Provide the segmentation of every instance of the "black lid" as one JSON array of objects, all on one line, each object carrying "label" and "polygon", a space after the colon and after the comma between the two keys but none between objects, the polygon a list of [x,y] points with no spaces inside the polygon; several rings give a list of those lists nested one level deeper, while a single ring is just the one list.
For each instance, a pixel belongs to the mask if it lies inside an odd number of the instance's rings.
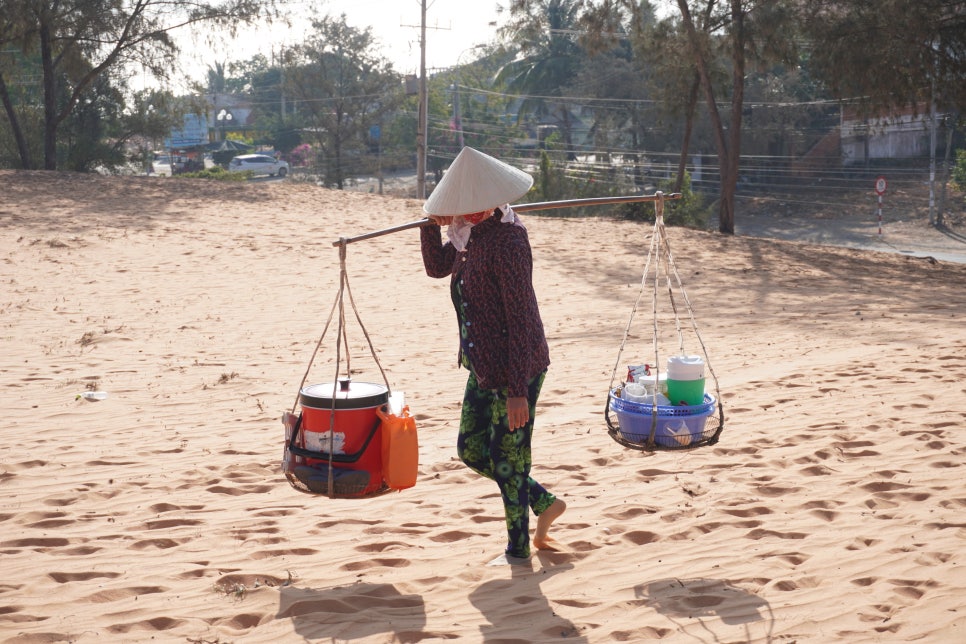
[{"label": "black lid", "polygon": [[[335,409],[360,409],[376,407],[386,403],[389,397],[389,391],[387,387],[379,383],[356,382],[346,379],[340,379],[335,387]],[[300,402],[303,406],[320,409],[333,409],[333,382],[306,386],[300,392]]]}]

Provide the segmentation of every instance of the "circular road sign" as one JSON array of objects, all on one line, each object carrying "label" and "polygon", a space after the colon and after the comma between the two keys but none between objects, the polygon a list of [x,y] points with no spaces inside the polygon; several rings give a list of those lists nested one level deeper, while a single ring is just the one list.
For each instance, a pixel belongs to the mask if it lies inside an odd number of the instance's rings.
[{"label": "circular road sign", "polygon": [[881,196],[886,192],[887,186],[887,182],[885,177],[879,176],[875,181],[875,193]]}]

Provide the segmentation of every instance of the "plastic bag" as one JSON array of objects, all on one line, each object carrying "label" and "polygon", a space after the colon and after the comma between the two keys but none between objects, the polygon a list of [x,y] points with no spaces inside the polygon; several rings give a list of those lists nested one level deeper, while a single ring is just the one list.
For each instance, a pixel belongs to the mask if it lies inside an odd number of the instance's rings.
[{"label": "plastic bag", "polygon": [[289,449],[290,443],[294,429],[300,417],[290,412],[285,412],[282,416],[282,420],[285,438],[281,463],[281,468],[282,472],[287,473],[292,472],[296,466],[304,465],[305,461],[304,457],[292,454]]}]

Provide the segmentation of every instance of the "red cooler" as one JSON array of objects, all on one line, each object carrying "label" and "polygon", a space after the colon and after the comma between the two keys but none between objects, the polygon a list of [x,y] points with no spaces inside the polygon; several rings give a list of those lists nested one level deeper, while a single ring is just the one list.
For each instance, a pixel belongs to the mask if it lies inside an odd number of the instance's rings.
[{"label": "red cooler", "polygon": [[[389,389],[381,384],[351,381],[346,379],[335,384],[331,383],[309,385],[300,390],[300,403],[302,410],[302,447],[324,458],[306,457],[306,464],[327,471],[330,452],[333,467],[342,470],[362,470],[369,473],[369,481],[365,488],[359,492],[359,496],[372,493],[383,487],[383,474],[381,448],[382,440],[380,419],[377,414],[377,409],[388,402]],[[330,423],[334,413],[334,420],[330,442]]]}]

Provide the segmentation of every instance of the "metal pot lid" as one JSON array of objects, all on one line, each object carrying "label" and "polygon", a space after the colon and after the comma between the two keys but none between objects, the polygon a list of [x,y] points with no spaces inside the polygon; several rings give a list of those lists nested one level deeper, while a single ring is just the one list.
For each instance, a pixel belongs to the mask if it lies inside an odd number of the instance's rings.
[{"label": "metal pot lid", "polygon": [[[386,386],[377,383],[357,382],[346,379],[340,379],[335,385],[335,409],[360,409],[380,406],[388,401],[389,390]],[[304,406],[321,409],[333,409],[333,382],[310,385],[302,388],[300,392],[300,403]]]}]

